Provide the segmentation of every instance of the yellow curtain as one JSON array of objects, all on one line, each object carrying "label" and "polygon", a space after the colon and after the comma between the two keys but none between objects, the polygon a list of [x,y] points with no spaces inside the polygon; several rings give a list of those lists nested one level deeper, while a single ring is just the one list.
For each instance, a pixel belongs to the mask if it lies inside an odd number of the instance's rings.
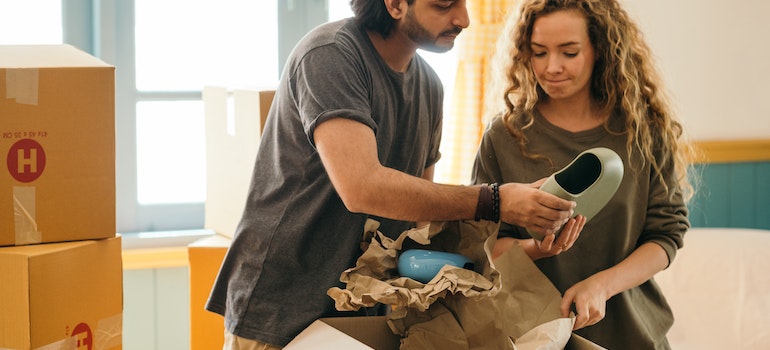
[{"label": "yellow curtain", "polygon": [[471,25],[459,36],[456,47],[458,60],[453,93],[448,96],[451,100],[446,103],[442,148],[442,160],[437,164],[436,181],[454,184],[469,184],[472,165],[485,125],[483,106],[486,78],[489,74],[489,60],[493,54],[496,41],[502,30],[505,15],[514,9],[517,0],[476,0],[467,2]]}]

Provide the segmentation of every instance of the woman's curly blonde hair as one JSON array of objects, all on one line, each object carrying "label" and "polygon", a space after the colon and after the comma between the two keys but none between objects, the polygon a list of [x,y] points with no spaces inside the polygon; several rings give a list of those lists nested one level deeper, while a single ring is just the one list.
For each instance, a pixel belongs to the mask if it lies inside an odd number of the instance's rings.
[{"label": "woman's curly blonde hair", "polygon": [[520,4],[519,11],[509,15],[492,61],[493,68],[491,92],[487,101],[488,111],[495,115],[501,114],[508,130],[518,141],[523,154],[533,159],[545,157],[527,152],[526,147],[527,140],[522,132],[533,124],[533,111],[537,102],[549,98],[537,82],[531,66],[531,39],[534,22],[539,17],[559,10],[577,10],[586,17],[588,25],[588,36],[596,52],[596,60],[590,84],[591,96],[605,114],[624,119],[624,130],[610,130],[611,119],[606,120],[604,126],[609,132],[627,134],[628,155],[641,154],[645,162],[649,162],[662,183],[667,184],[660,169],[666,164],[673,164],[679,191],[688,199],[692,198],[693,188],[688,173],[693,153],[690,143],[685,141],[683,125],[676,118],[663,88],[662,80],[653,63],[653,56],[643,37],[642,33],[616,0],[526,0]]}]

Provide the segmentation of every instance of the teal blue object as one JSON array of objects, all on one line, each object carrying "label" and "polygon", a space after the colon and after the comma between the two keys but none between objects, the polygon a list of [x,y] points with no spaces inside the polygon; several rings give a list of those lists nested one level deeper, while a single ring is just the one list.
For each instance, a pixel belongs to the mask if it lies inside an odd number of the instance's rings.
[{"label": "teal blue object", "polygon": [[435,277],[443,266],[448,265],[473,270],[474,266],[473,262],[468,258],[462,255],[454,253],[435,251],[420,249],[410,249],[401,253],[398,259],[398,271],[401,276],[410,278],[423,283],[427,283]]},{"label": "teal blue object", "polygon": [[[615,194],[622,180],[624,172],[623,162],[617,153],[608,148],[598,147],[583,151],[567,166],[553,174],[541,185],[540,190],[553,194],[561,198],[576,202],[573,216],[582,215],[586,217],[586,222],[590,221],[609,201]],[[537,240],[542,240],[545,236],[528,230],[529,234]]]}]

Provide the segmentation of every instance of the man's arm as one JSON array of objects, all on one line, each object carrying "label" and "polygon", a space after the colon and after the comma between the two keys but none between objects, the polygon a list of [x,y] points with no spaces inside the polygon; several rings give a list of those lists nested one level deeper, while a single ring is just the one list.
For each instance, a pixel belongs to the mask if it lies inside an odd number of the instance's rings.
[{"label": "man's arm", "polygon": [[[366,213],[393,219],[413,222],[470,219],[474,218],[481,186],[461,186],[437,184],[424,178],[416,177],[384,166],[379,162],[375,136],[371,128],[359,122],[344,118],[334,118],[317,125],[313,135],[319,154],[333,184],[346,207],[352,212]],[[536,187],[522,184],[505,184],[500,187],[500,214],[503,221],[534,229],[544,233],[558,229],[572,213],[573,203],[536,189]],[[432,167],[425,172],[432,177]]]},{"label": "man's arm", "polygon": [[[427,168],[423,171],[422,178],[429,181],[433,182],[434,180],[435,169],[435,165],[432,165]],[[429,224],[431,222],[429,221],[422,221],[416,223],[416,227],[421,227]]]},{"label": "man's arm", "polygon": [[422,178],[432,182],[434,178],[435,169],[435,165],[432,165],[430,166],[424,170],[422,177]]}]

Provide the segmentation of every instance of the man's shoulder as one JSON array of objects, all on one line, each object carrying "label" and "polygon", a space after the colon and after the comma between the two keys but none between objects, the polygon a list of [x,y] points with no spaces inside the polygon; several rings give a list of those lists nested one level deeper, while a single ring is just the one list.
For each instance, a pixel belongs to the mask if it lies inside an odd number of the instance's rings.
[{"label": "man's shoulder", "polygon": [[301,46],[306,46],[312,48],[340,42],[340,36],[351,37],[355,37],[355,33],[356,23],[350,18],[336,21],[324,23],[314,28],[305,35],[301,40],[299,44]]},{"label": "man's shoulder", "polygon": [[334,60],[338,60],[344,57],[354,57],[358,58],[367,46],[363,45],[359,26],[351,19],[344,19],[338,21],[325,23],[316,27],[306,34],[298,43],[293,50],[291,60],[302,60],[308,55],[313,53],[313,57],[327,57],[332,56]]}]

